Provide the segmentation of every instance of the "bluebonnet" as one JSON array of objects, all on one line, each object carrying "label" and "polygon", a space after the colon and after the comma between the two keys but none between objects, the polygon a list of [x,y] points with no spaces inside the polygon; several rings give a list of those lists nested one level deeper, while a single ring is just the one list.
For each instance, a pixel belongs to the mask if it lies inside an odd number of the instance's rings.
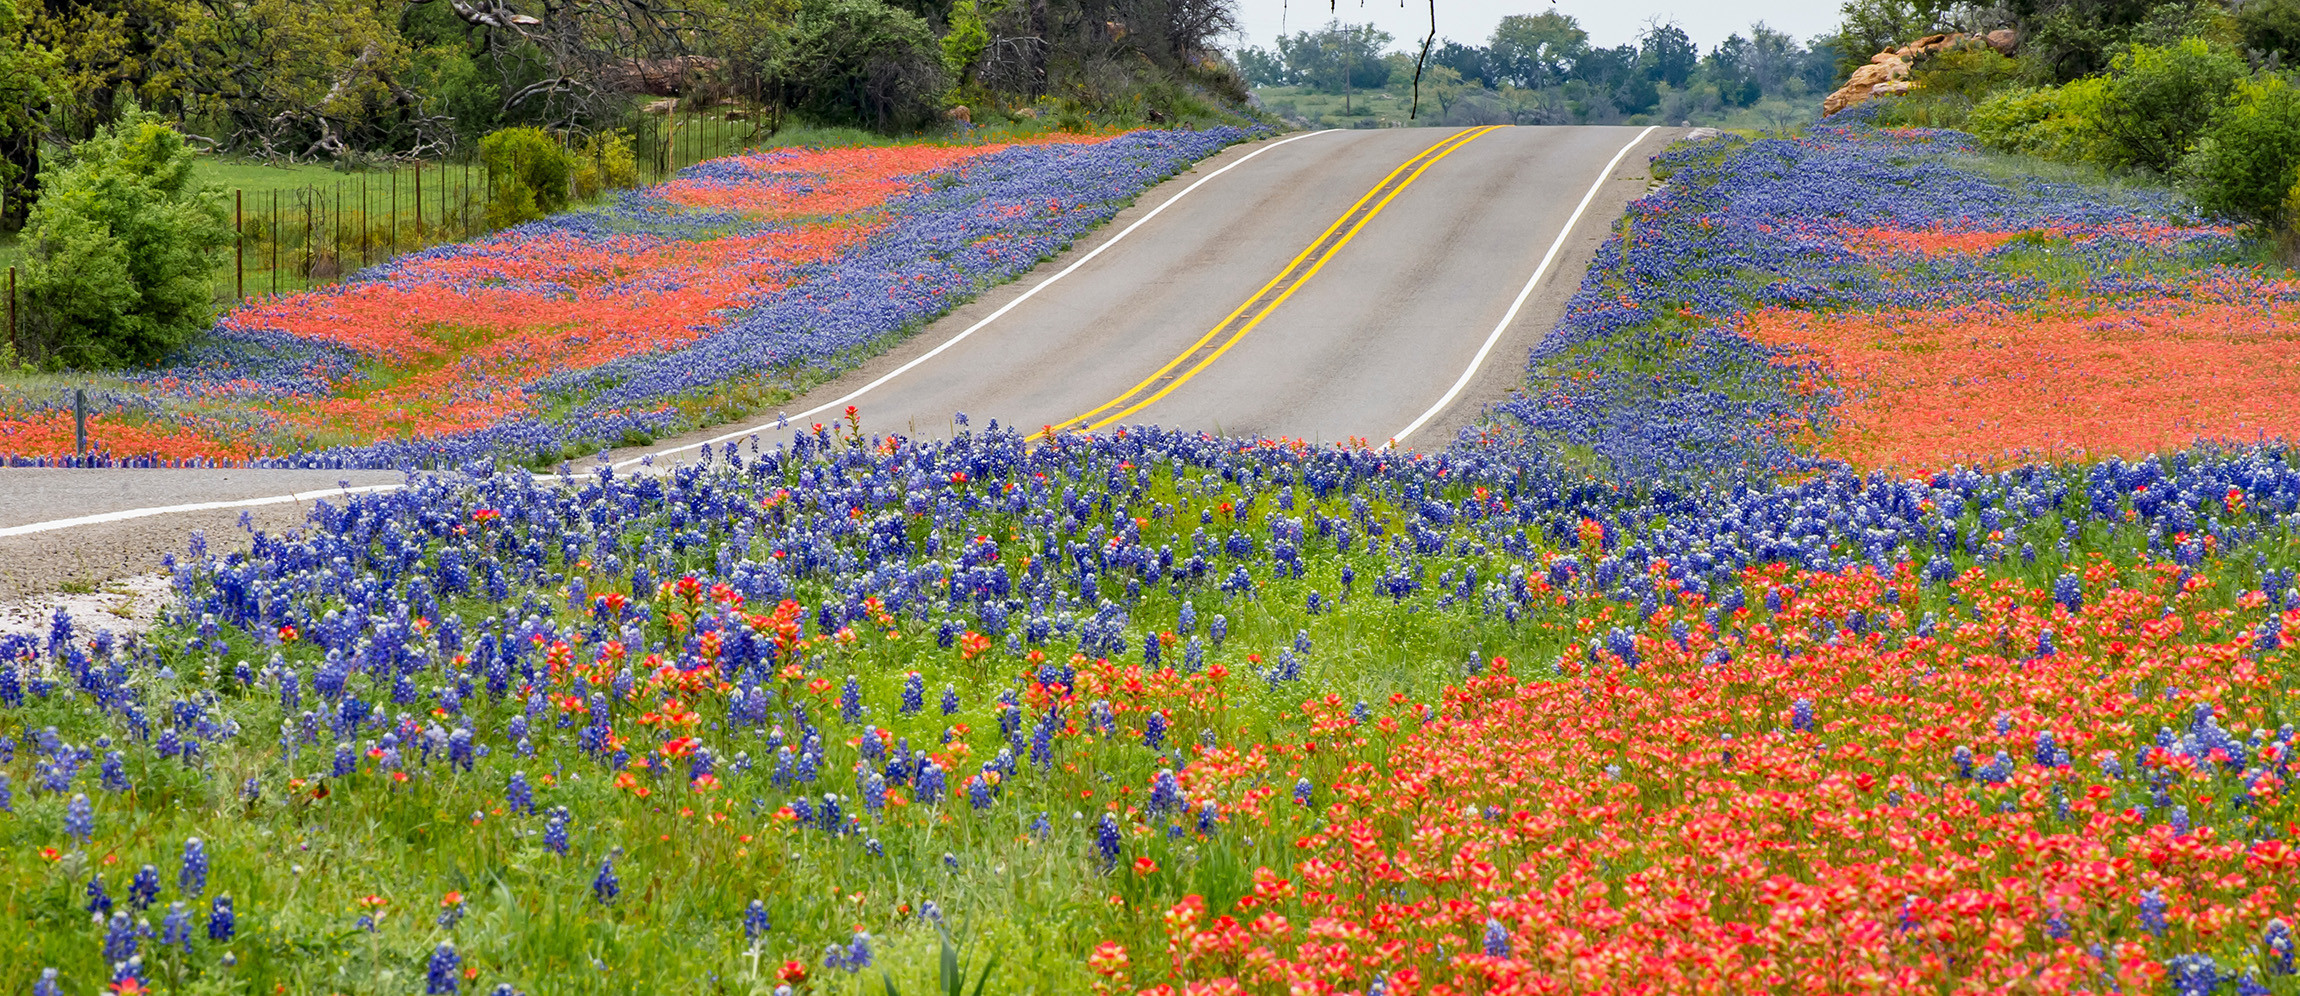
[{"label": "bluebonnet", "polygon": [[907,674],[901,693],[901,703],[898,711],[902,716],[915,714],[923,709],[923,680],[920,672],[912,671]]},{"label": "bluebonnet", "polygon": [[58,981],[58,971],[51,967],[42,969],[39,979],[35,983],[33,990],[33,996],[63,996]]},{"label": "bluebonnet", "polygon": [[2271,975],[2292,975],[2295,971],[2295,938],[2290,926],[2283,918],[2273,918],[2263,932],[2262,946],[2268,954],[2266,965]]},{"label": "bluebonnet", "polygon": [[2151,889],[2144,892],[2138,901],[2139,913],[2138,923],[2141,929],[2151,934],[2161,935],[2169,927],[2166,920],[2167,904],[2159,890]]},{"label": "bluebonnet", "polygon": [[231,941],[236,933],[236,919],[232,901],[228,895],[220,895],[211,901],[210,915],[206,927],[207,936],[213,941],[224,942]]},{"label": "bluebonnet", "polygon": [[458,970],[460,966],[460,958],[451,943],[441,942],[432,952],[427,965],[425,989],[427,996],[439,996],[456,993],[459,987]]},{"label": "bluebonnet", "polygon": [[514,813],[533,813],[535,808],[531,789],[523,771],[514,771],[510,776],[506,792],[507,808]]},{"label": "bluebonnet", "polygon": [[2082,582],[2080,577],[2072,573],[2063,573],[2056,578],[2053,591],[2053,600],[2073,613],[2081,612],[2084,606]]},{"label": "bluebonnet", "polygon": [[604,905],[613,903],[620,896],[620,881],[613,867],[613,859],[610,857],[602,860],[601,864],[592,884],[592,891],[597,901]]},{"label": "bluebonnet", "polygon": [[196,897],[204,893],[210,868],[210,863],[204,844],[199,837],[188,838],[183,849],[178,879],[179,887],[186,896]]},{"label": "bluebonnet", "polygon": [[180,946],[185,954],[190,954],[193,937],[193,929],[191,925],[189,912],[182,903],[172,903],[163,920],[160,940],[163,947]]},{"label": "bluebonnet", "polygon": [[1297,781],[1292,791],[1293,800],[1296,805],[1305,807],[1311,804],[1314,788],[1312,782],[1306,777],[1301,777]]},{"label": "bluebonnet", "polygon": [[1094,843],[1102,864],[1107,869],[1115,864],[1119,857],[1121,845],[1121,832],[1115,817],[1107,812],[1102,815],[1095,828]]},{"label": "bluebonnet", "polygon": [[139,933],[126,911],[114,912],[108,922],[102,949],[105,962],[120,962],[136,955],[139,945]]},{"label": "bluebonnet", "polygon": [[872,959],[871,939],[866,932],[858,930],[847,945],[832,944],[825,947],[824,964],[826,968],[843,970],[852,974],[870,966]]},{"label": "bluebonnet", "polygon": [[64,819],[64,829],[67,834],[84,843],[92,836],[94,827],[92,807],[85,794],[75,794],[68,804]]},{"label": "bluebonnet", "polygon": [[566,818],[563,811],[555,810],[547,821],[544,833],[544,848],[558,854],[565,855],[569,849],[569,843]]},{"label": "bluebonnet", "polygon": [[1800,698],[1793,702],[1791,728],[1802,733],[1813,730],[1815,726],[1814,705],[1810,699]]},{"label": "bluebonnet", "polygon": [[771,928],[768,912],[762,902],[754,899],[750,901],[743,915],[743,928],[747,939],[756,940]]},{"label": "bluebonnet", "polygon": [[2173,957],[2167,961],[2166,966],[2173,991],[2178,996],[2210,996],[2222,980],[2218,963],[2208,954],[2188,954]]},{"label": "bluebonnet", "polygon": [[139,910],[149,907],[157,898],[161,889],[159,873],[155,866],[147,864],[139,869],[132,878],[129,890],[129,899],[132,906]]},{"label": "bluebonnet", "polygon": [[111,912],[114,904],[103,883],[103,875],[97,874],[91,878],[84,890],[86,901],[85,909],[92,914],[107,914]]},{"label": "bluebonnet", "polygon": [[1486,923],[1483,938],[1483,947],[1486,955],[1497,958],[1510,958],[1512,954],[1511,936],[1509,930],[1497,919],[1489,918]]}]

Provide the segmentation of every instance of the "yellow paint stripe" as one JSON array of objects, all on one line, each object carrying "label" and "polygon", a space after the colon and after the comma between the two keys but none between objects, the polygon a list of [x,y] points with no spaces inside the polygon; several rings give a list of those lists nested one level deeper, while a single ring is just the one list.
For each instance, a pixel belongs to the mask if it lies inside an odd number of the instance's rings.
[{"label": "yellow paint stripe", "polygon": [[[1049,427],[1049,431],[1066,431],[1140,395],[1208,345],[1249,310],[1283,285],[1283,289],[1212,353],[1148,397],[1085,427],[1090,430],[1100,428],[1134,413],[1165,396],[1198,373],[1242,339],[1349,242],[1365,224],[1382,211],[1395,196],[1431,166],[1461,146],[1500,126],[1483,126],[1451,135],[1397,166],[1355,202],[1277,274],[1193,344],[1121,395],[1091,410]],[[1345,225],[1350,225],[1339,240],[1327,243]],[[1288,282],[1309,261],[1309,268]]]}]

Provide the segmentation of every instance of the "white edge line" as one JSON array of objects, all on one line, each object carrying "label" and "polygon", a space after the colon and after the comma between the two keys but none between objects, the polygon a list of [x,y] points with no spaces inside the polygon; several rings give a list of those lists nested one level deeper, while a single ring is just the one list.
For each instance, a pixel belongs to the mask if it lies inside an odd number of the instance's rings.
[{"label": "white edge line", "polygon": [[248,499],[216,501],[122,510],[0,528],[0,538],[25,535],[168,514],[253,507],[294,502],[299,503],[333,497],[404,488],[404,484],[386,484],[347,488],[334,488]]},{"label": "white edge line", "polygon": [[1206,183],[1263,153],[1292,142],[1340,130],[1326,129],[1293,136],[1263,146],[1198,179],[1180,192],[1162,202],[1107,241],[1103,242],[1063,269],[1041,281],[982,319],[921,355],[841,397],[796,414],[781,415],[776,419],[721,435],[699,442],[656,451],[612,464],[619,469],[661,457],[737,439],[760,432],[774,430],[779,424],[800,422],[820,413],[846,405],[958,344],[1059,280],[1082,267]]},{"label": "white edge line", "polygon": [[1652,124],[1619,150],[1601,171],[1539,263],[1532,275],[1520,290],[1499,322],[1485,340],[1465,370],[1444,396],[1402,430],[1390,438],[1384,449],[1396,448],[1401,441],[1438,415],[1459,397],[1505,332],[1513,322],[1537,285],[1544,276],[1584,213],[1623,158],[1660,126]]}]

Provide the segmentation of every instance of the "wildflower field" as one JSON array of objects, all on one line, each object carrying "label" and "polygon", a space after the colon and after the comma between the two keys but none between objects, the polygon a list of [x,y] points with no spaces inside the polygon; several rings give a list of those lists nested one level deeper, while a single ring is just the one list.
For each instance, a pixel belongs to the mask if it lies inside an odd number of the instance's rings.
[{"label": "wildflower field", "polygon": [[90,459],[77,459],[70,395],[0,391],[0,461],[17,464],[365,468],[448,467],[487,456],[548,464],[565,455],[739,417],[834,375],[991,285],[1013,278],[1110,217],[1144,189],[1245,136],[1238,128],[1096,136],[1049,134],[1025,142],[780,150],[710,160],[598,210],[571,212],[464,243],[409,254],[324,289],[250,301],[172,365],[93,394]]},{"label": "wildflower field", "polygon": [[[119,639],[59,616],[47,638],[0,637],[0,991],[43,993],[1385,993],[2299,993],[2300,811],[2290,799],[2300,627],[2300,457],[2285,442],[2223,443],[2282,412],[2272,394],[2147,428],[2089,336],[2121,337],[2140,358],[2242,342],[2272,358],[2279,291],[2239,236],[2144,192],[1991,180],[1951,135],[1852,128],[1785,142],[1694,144],[1663,155],[1668,187],[1636,203],[1518,395],[1446,451],[1419,454],[1135,427],[1105,436],[1026,436],[990,425],[935,443],[873,434],[865,411],[779,440],[754,438],[662,475],[467,469],[317,508],[306,529],[220,556],[199,536],[169,564],[179,601],[158,633]],[[2044,404],[2128,406],[2123,417],[2052,418],[1962,468],[1955,448],[2001,437],[1934,433],[1901,415],[1967,389],[1954,412],[1995,423]],[[1978,345],[2019,334],[2068,363],[1987,368]],[[1861,349],[1943,358],[1861,366]]]}]

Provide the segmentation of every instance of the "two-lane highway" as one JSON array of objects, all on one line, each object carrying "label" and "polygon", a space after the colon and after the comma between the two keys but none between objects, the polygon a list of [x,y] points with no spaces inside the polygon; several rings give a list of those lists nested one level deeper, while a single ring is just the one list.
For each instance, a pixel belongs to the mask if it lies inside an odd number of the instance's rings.
[{"label": "two-lane highway", "polygon": [[[854,403],[871,430],[931,436],[951,432],[953,412],[1029,429],[1104,430],[1124,424],[1153,424],[1322,441],[1388,440],[1422,416],[1457,383],[1562,235],[1565,249],[1543,278],[1546,299],[1516,315],[1468,386],[1407,442],[1440,446],[1518,380],[1527,350],[1553,321],[1624,204],[1645,190],[1646,158],[1676,135],[1656,128],[1502,128],[1324,132],[1235,149],[1164,185],[1169,198],[1215,170],[1236,167],[1169,203],[1145,199],[1161,215],[1079,266],[1093,242],[942,320],[901,348],[785,407],[798,420],[818,420]],[[999,314],[1025,291],[1031,298]]]}]

